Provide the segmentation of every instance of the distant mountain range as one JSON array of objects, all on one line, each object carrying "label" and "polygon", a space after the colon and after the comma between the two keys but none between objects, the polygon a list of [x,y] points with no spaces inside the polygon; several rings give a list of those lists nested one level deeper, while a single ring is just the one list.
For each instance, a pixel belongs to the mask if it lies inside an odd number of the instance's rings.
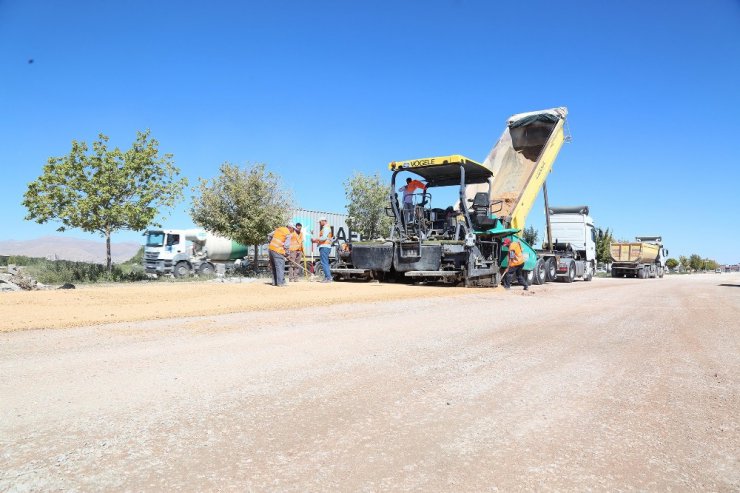
[{"label": "distant mountain range", "polygon": [[[70,238],[62,236],[47,236],[36,239],[20,241],[16,240],[0,240],[0,255],[19,255],[31,257],[41,257],[51,259],[78,261],[97,263],[106,263],[106,249],[104,241],[98,241]],[[122,263],[133,257],[142,245],[134,242],[111,243],[111,255],[114,263]]]}]

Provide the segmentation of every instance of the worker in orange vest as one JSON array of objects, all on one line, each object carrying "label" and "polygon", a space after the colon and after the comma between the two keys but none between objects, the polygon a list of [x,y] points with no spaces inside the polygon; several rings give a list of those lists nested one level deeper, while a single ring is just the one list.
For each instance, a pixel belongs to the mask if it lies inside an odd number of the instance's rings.
[{"label": "worker in orange vest", "polygon": [[508,247],[508,266],[506,271],[502,280],[502,284],[505,289],[510,289],[512,276],[516,276],[519,284],[523,286],[525,291],[529,290],[526,278],[523,272],[523,267],[525,260],[521,245],[519,241],[514,241],[510,238],[505,238],[503,242],[504,246]]},{"label": "worker in orange vest", "polygon": [[295,228],[291,223],[286,226],[279,227],[269,236],[270,241],[268,249],[273,281],[272,286],[285,286],[284,274],[285,272],[285,256],[290,247],[291,235]]},{"label": "worker in orange vest", "polygon": [[418,180],[413,179],[409,177],[406,180],[406,185],[399,188],[399,192],[403,192],[403,208],[406,222],[412,221],[414,208],[413,197],[415,190],[420,189],[426,191],[427,185]]},{"label": "worker in orange vest", "polygon": [[290,243],[287,254],[288,254],[289,267],[288,269],[290,282],[296,282],[302,270],[300,266],[304,253],[304,236],[301,223],[296,223],[294,230],[291,234],[290,239]]}]

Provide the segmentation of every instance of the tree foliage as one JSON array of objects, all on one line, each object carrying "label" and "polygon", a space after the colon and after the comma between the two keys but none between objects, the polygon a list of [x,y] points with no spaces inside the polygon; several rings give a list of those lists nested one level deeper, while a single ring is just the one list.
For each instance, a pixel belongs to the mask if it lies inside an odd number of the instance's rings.
[{"label": "tree foliage", "polygon": [[348,214],[347,222],[350,229],[359,233],[364,239],[373,239],[388,234],[392,225],[392,219],[385,214],[385,209],[389,204],[389,186],[383,183],[379,174],[365,175],[357,171],[352,177],[344,182],[347,203],[346,207]]},{"label": "tree foliage", "polygon": [[613,236],[609,229],[596,228],[596,255],[598,263],[611,263],[610,245],[614,240]]},{"label": "tree foliage", "polygon": [[692,270],[697,271],[702,270],[704,267],[704,259],[703,259],[697,254],[692,254],[689,258],[689,265]]},{"label": "tree foliage", "polygon": [[665,263],[666,267],[672,270],[676,268],[679,264],[679,261],[674,258],[668,258]]},{"label": "tree foliage", "polygon": [[522,237],[526,243],[534,247],[539,238],[539,231],[532,226],[529,226],[524,229],[522,233]]},{"label": "tree foliage", "polygon": [[232,163],[225,163],[220,166],[220,175],[210,180],[199,178],[199,185],[193,190],[198,194],[193,197],[190,213],[194,223],[213,233],[236,241],[244,245],[255,245],[255,257],[257,253],[256,246],[265,243],[267,235],[271,233],[278,227],[287,223],[293,205],[292,193],[283,186],[281,178],[275,173],[268,171],[265,164],[256,164],[242,168]]},{"label": "tree foliage", "polygon": [[173,207],[181,198],[183,188],[188,185],[186,178],[179,178],[179,169],[175,167],[172,154],[159,155],[159,142],[151,137],[148,131],[138,133],[132,147],[124,152],[118,148],[108,149],[109,137],[99,133],[98,140],[92,144],[92,154],[88,154],[89,148],[85,142],[72,140],[72,149],[67,156],[49,158],[41,176],[29,184],[22,203],[27,209],[26,219],[35,221],[42,224],[52,220],[62,222],[57,231],[64,231],[69,228],[78,228],[86,232],[97,233],[106,238],[107,258],[107,270],[111,271],[110,237],[113,232],[124,230],[140,231],[153,223],[161,207]]}]

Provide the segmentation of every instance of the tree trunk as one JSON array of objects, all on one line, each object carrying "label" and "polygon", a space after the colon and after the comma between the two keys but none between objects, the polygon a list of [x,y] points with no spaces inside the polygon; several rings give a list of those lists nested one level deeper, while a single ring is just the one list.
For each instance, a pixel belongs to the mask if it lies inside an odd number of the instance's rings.
[{"label": "tree trunk", "polygon": [[112,271],[111,250],[111,235],[110,230],[106,230],[105,234],[106,236],[106,266],[109,273],[113,272]]},{"label": "tree trunk", "polygon": [[259,271],[258,270],[259,263],[258,265],[258,255],[259,245],[254,245],[255,252],[254,255],[254,271],[256,275]]}]

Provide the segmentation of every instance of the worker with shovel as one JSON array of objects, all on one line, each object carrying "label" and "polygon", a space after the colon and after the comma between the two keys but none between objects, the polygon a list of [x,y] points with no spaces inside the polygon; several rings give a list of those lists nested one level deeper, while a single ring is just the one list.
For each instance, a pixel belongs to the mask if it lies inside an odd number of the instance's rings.
[{"label": "worker with shovel", "polygon": [[515,275],[520,285],[521,284],[525,292],[528,290],[528,286],[526,277],[523,272],[523,267],[525,260],[521,245],[518,241],[512,241],[512,239],[507,237],[503,241],[503,245],[508,248],[508,265],[502,277],[502,284],[505,289],[510,289],[511,285],[511,280]]},{"label": "worker with shovel", "polygon": [[290,237],[290,244],[287,253],[287,259],[289,263],[289,282],[296,282],[303,269],[302,269],[301,264],[304,253],[304,236],[301,223],[296,223],[293,231]]}]

